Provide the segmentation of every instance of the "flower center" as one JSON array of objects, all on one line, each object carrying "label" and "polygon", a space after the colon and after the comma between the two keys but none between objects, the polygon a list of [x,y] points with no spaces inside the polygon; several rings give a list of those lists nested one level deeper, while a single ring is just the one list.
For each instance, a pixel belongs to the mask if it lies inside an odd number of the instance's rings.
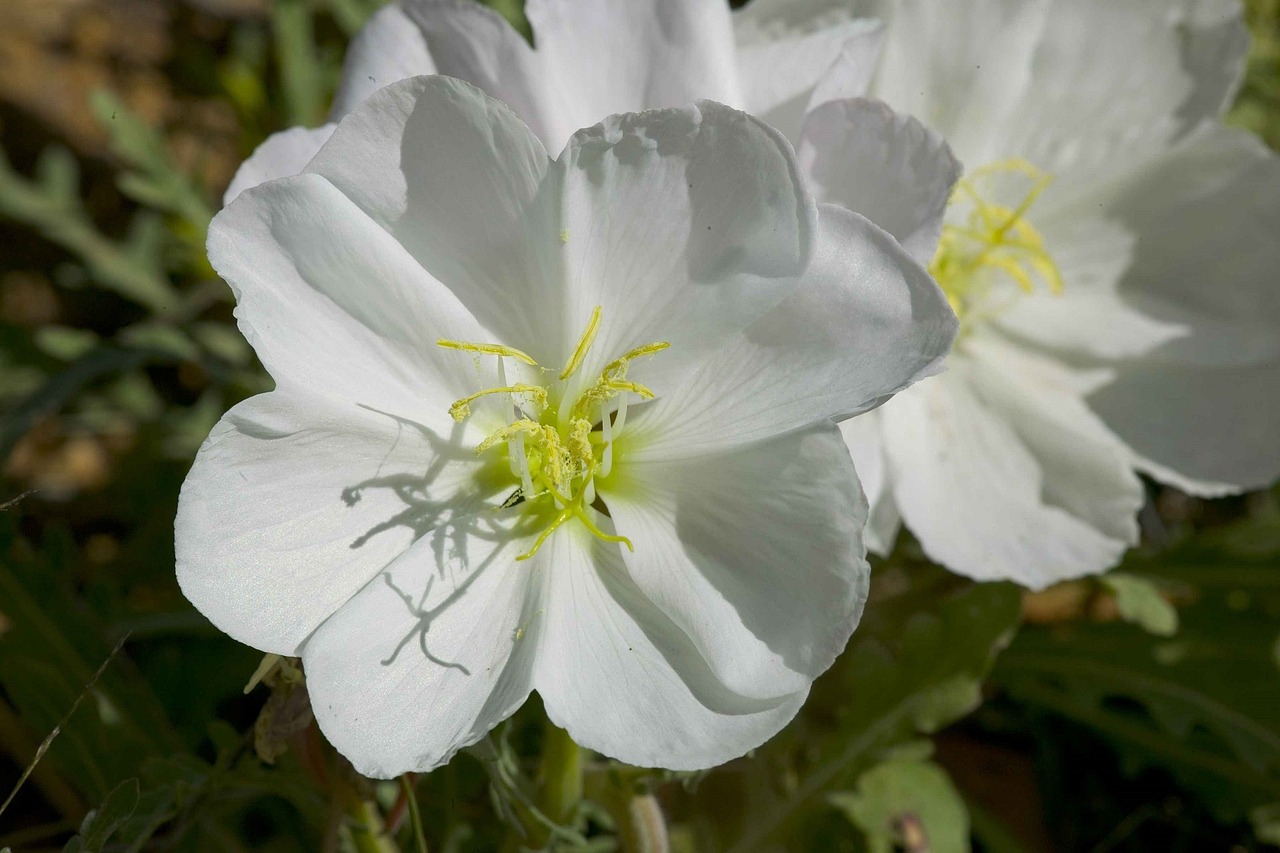
[{"label": "flower center", "polygon": [[[1018,293],[1033,293],[1038,281],[1052,293],[1060,293],[1063,287],[1062,275],[1045,246],[1042,235],[1026,220],[1025,215],[1053,178],[1023,160],[1006,160],[976,169],[956,185],[949,203],[952,215],[943,227],[937,252],[929,268],[960,320],[962,333],[976,321],[988,319],[1003,310]],[[1021,199],[1012,207],[990,201],[990,195],[997,190]]]},{"label": "flower center", "polygon": [[[624,428],[630,394],[649,400],[655,395],[647,386],[626,379],[632,361],[668,349],[669,343],[659,342],[637,347],[608,363],[596,379],[571,401],[558,395],[564,386],[541,380],[549,371],[524,352],[503,345],[439,339],[439,347],[498,357],[498,384],[452,403],[450,414],[458,423],[470,417],[472,404],[488,396],[500,400],[507,424],[491,433],[474,448],[479,456],[498,449],[505,451],[516,488],[497,509],[505,509],[524,504],[543,527],[531,550],[515,559],[526,560],[533,556],[559,526],[576,517],[596,537],[635,549],[628,538],[603,533],[592,519],[587,509],[598,503],[594,481],[609,475],[616,462],[613,444]],[[558,384],[571,379],[582,366],[599,330],[602,308],[597,305],[565,368],[558,375]],[[539,378],[537,383],[507,382],[506,359],[532,367]]]}]

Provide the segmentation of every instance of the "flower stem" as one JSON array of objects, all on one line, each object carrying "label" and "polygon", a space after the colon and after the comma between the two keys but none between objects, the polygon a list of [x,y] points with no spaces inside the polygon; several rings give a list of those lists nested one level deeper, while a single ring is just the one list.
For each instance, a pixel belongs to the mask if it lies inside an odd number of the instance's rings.
[{"label": "flower stem", "polygon": [[545,729],[541,769],[538,788],[538,807],[547,818],[556,824],[563,825],[570,822],[583,795],[583,777],[581,749],[565,731],[556,726],[548,720]]},{"label": "flower stem", "polygon": [[401,776],[401,783],[408,807],[412,831],[415,844],[416,853],[429,853],[415,788],[414,780],[411,774],[407,773]]}]

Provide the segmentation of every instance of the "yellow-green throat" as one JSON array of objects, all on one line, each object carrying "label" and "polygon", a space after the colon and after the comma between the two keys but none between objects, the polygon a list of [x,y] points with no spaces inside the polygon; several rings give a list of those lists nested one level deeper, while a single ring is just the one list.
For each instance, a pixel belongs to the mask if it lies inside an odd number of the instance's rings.
[{"label": "yellow-green throat", "polygon": [[[506,359],[535,368],[540,377],[551,372],[521,350],[502,345],[441,339],[436,344],[444,348],[497,357],[499,384],[454,402],[450,408],[451,417],[459,423],[470,417],[472,404],[485,397],[500,396],[508,424],[491,433],[474,448],[479,455],[500,449],[505,451],[515,489],[497,509],[526,504],[533,511],[527,516],[542,529],[531,549],[515,559],[523,561],[533,556],[562,523],[577,518],[595,537],[635,549],[628,538],[601,531],[587,511],[597,502],[596,480],[610,476],[615,464],[615,441],[624,429],[629,395],[651,400],[655,394],[646,386],[626,378],[631,362],[667,350],[669,343],[657,342],[634,348],[605,365],[598,377],[569,403],[568,398],[557,399],[552,382],[506,382]],[[559,383],[570,379],[579,371],[598,334],[603,308],[596,306],[565,367],[558,374]]]}]

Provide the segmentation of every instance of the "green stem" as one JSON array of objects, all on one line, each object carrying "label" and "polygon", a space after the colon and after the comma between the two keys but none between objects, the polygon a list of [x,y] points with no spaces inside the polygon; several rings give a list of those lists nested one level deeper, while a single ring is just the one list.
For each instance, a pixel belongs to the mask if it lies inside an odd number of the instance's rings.
[{"label": "green stem", "polygon": [[538,806],[545,816],[556,824],[563,825],[570,823],[583,792],[582,750],[566,733],[548,720],[545,731],[538,795]]},{"label": "green stem", "polygon": [[415,786],[410,774],[403,774],[401,778],[402,789],[406,798],[414,841],[417,853],[428,853],[426,838],[416,794]]}]

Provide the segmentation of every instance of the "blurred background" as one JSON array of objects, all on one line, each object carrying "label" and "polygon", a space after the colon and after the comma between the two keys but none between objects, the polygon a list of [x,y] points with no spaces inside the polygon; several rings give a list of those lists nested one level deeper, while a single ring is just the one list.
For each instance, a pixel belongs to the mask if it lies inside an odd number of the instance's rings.
[{"label": "blurred background", "polygon": [[[512,828],[536,779],[542,713],[536,699],[490,739],[431,775],[377,784],[360,779],[320,740],[298,683],[280,674],[248,694],[242,691],[262,656],[222,636],[185,602],[174,581],[172,524],[179,487],[198,445],[225,409],[271,385],[231,320],[232,297],[204,260],[204,232],[236,167],[270,131],[322,122],[347,42],[379,0],[0,0],[0,803],[31,770],[0,816],[0,850],[417,850],[516,850]],[[625,803],[663,811],[674,850],[1137,851],[1254,851],[1280,841],[1280,491],[1205,502],[1153,485],[1142,521],[1145,542],[1114,575],[1029,595],[1002,584],[977,585],[936,570],[907,538],[875,568],[873,599],[848,651],[818,685],[799,720],[755,755],[702,775],[658,774],[593,760],[587,768],[585,804],[548,838],[558,849],[661,850],[638,837]],[[1248,0],[1254,43],[1247,81],[1230,119],[1280,146],[1280,0]],[[491,3],[522,27],[519,0]]]}]

